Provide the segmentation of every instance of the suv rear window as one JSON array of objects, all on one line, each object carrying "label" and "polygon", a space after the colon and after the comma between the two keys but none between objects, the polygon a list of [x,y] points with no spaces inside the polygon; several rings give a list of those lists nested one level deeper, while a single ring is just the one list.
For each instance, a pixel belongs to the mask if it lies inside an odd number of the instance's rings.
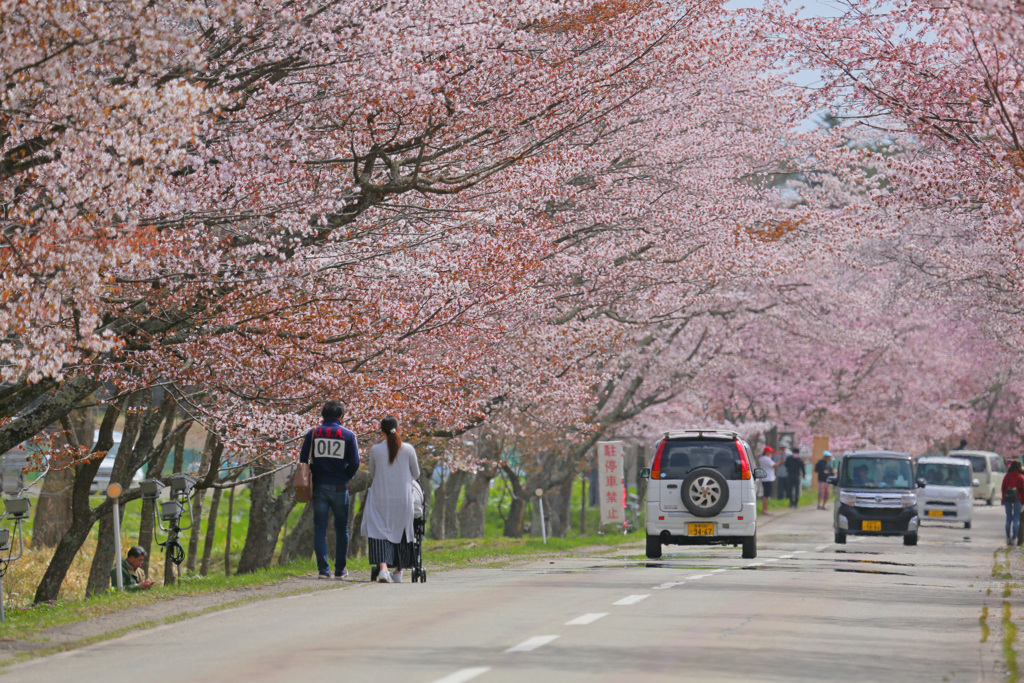
[{"label": "suv rear window", "polygon": [[896,458],[848,456],[843,461],[840,485],[844,487],[857,488],[883,489],[888,488],[909,488],[913,480],[911,464],[909,460]]},{"label": "suv rear window", "polygon": [[741,479],[741,462],[735,441],[705,439],[667,440],[662,455],[661,465],[662,479],[682,479],[692,470],[699,467],[711,467],[717,470],[727,479]]}]

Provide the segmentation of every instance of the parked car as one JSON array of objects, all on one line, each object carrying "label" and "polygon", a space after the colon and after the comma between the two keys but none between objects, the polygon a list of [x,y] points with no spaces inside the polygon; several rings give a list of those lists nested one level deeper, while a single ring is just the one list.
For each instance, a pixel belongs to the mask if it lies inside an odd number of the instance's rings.
[{"label": "parked car", "polygon": [[922,521],[926,519],[940,519],[944,521],[962,522],[965,528],[971,528],[973,504],[972,497],[972,487],[978,483],[976,479],[972,479],[972,470],[969,460],[957,457],[925,456],[918,458],[916,475],[919,480],[923,480],[925,485],[917,489],[918,505],[918,514]]},{"label": "parked car", "polygon": [[974,477],[978,482],[973,488],[973,498],[985,500],[988,505],[993,505],[996,499],[1001,498],[1002,481],[1007,470],[1003,457],[996,453],[989,451],[957,450],[949,452],[951,457],[966,459],[970,462]]},{"label": "parked car", "polygon": [[902,536],[906,546],[917,545],[919,520],[913,460],[909,454],[889,451],[856,451],[845,454],[839,462],[836,475],[828,478],[828,482],[836,487],[837,503],[834,507],[834,535],[836,544],[845,544],[848,535],[881,536]]},{"label": "parked car", "polygon": [[[109,485],[112,472],[117,453],[122,440],[122,433],[114,430],[113,435],[114,444],[103,459],[91,484],[90,488],[90,492],[94,494],[99,493],[104,493]],[[134,473],[130,486],[133,487],[138,486],[144,478],[143,471],[139,470]],[[94,436],[94,443],[99,437],[99,430],[96,430]]]},{"label": "parked car", "polygon": [[687,545],[695,544],[742,545],[743,558],[756,558],[756,478],[765,477],[765,471],[750,467],[754,462],[748,446],[736,432],[714,429],[688,429],[667,432],[658,444],[651,466],[642,470],[640,475],[648,478],[646,513],[646,556],[651,559],[661,558],[663,544]]}]

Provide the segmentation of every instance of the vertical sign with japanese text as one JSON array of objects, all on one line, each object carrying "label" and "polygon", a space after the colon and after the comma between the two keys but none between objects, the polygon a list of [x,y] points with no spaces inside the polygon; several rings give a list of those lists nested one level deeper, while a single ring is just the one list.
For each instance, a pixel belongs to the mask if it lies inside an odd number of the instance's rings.
[{"label": "vertical sign with japanese text", "polygon": [[624,475],[624,447],[622,442],[618,441],[597,443],[597,460],[600,503],[600,514],[601,524],[625,525],[625,505],[626,501]]}]

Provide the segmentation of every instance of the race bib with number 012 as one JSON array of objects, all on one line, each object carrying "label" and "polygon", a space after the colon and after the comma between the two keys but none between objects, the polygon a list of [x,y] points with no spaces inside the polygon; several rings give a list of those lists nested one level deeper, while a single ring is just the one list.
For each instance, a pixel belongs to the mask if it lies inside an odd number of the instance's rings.
[{"label": "race bib with number 012", "polygon": [[317,458],[334,458],[343,459],[345,455],[345,441],[341,439],[329,438],[313,438],[313,456]]}]

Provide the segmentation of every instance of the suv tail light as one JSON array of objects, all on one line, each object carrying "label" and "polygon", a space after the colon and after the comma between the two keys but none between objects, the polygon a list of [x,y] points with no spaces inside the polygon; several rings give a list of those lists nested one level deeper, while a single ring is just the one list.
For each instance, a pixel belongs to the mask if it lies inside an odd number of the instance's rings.
[{"label": "suv tail light", "polygon": [[653,479],[661,479],[661,470],[660,472],[663,449],[664,451],[665,440],[662,440],[659,444],[654,458],[652,464],[650,478]]},{"label": "suv tail light", "polygon": [[748,480],[752,478],[752,475],[749,461],[745,450],[741,442],[737,439],[735,442],[739,455],[741,464],[741,480]]}]

